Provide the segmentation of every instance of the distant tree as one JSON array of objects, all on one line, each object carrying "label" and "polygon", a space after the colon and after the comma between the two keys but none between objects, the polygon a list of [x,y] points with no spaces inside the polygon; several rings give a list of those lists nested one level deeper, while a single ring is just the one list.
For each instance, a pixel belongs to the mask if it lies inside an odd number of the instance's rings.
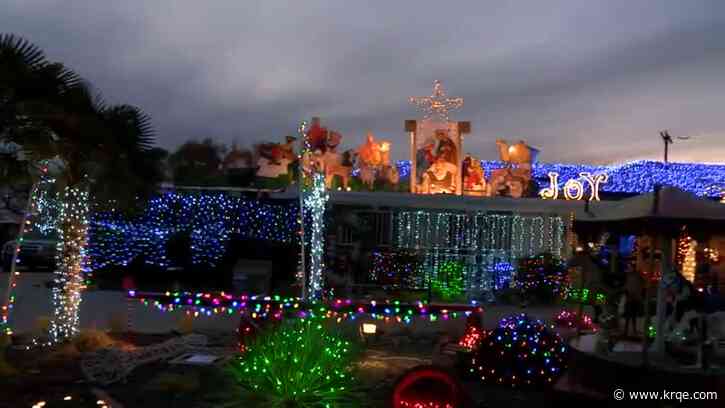
[{"label": "distant tree", "polygon": [[200,142],[196,140],[191,140],[186,142],[177,149],[169,158],[169,163],[173,176],[174,183],[178,185],[191,185],[202,186],[214,184],[218,180],[222,173],[220,167],[226,148],[223,144],[217,144],[211,138],[206,138]]},{"label": "distant tree", "polygon": [[53,291],[54,314],[51,326],[51,338],[56,341],[66,340],[78,333],[78,316],[83,277],[82,272],[83,252],[87,239],[87,221],[90,206],[135,207],[141,199],[157,189],[159,167],[150,151],[155,137],[149,117],[136,107],[125,105],[107,106],[76,73],[59,63],[48,62],[40,49],[27,41],[13,35],[0,35],[0,136],[21,146],[30,163],[38,163],[45,160],[59,160],[61,164],[55,183],[62,206],[58,223],[59,234],[62,238],[59,248],[57,282],[60,286]]}]

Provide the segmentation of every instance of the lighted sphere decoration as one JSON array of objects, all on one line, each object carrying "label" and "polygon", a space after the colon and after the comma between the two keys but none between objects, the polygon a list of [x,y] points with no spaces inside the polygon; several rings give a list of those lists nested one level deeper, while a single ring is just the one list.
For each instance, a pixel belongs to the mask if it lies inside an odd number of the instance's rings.
[{"label": "lighted sphere decoration", "polygon": [[506,317],[500,321],[498,327],[490,332],[485,340],[471,357],[469,371],[485,383],[517,387],[521,386],[536,388],[553,386],[566,367],[568,348],[558,333],[549,329],[541,320],[535,320],[524,314]]},{"label": "lighted sphere decoration", "polygon": [[430,365],[415,367],[403,374],[394,385],[392,403],[392,408],[459,408],[464,406],[465,399],[462,387],[457,379],[445,369]]}]

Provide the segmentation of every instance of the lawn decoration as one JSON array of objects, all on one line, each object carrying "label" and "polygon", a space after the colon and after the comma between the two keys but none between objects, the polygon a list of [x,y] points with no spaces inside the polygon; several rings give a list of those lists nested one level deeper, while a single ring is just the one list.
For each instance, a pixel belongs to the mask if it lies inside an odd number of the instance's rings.
[{"label": "lawn decoration", "polygon": [[257,159],[256,161],[258,168],[256,176],[263,178],[277,178],[281,176],[287,176],[289,173],[289,167],[296,159],[296,155],[294,151],[294,143],[296,138],[287,135],[285,143],[268,143],[260,144],[255,146],[255,151]]},{"label": "lawn decoration", "polygon": [[487,191],[489,196],[495,196],[499,195],[517,198],[523,197],[528,191],[528,186],[532,179],[532,165],[535,163],[538,150],[531,147],[523,141],[510,145],[504,140],[500,139],[496,141],[499,151],[500,159],[506,164],[505,168],[494,170],[490,176]]},{"label": "lawn decoration", "polygon": [[395,186],[399,182],[400,176],[397,167],[390,164],[390,160],[389,156],[392,144],[388,141],[377,142],[372,132],[368,132],[366,138],[366,142],[356,149],[358,167],[360,180],[366,185],[368,189],[373,189],[375,181],[380,181]]},{"label": "lawn decoration", "polygon": [[342,153],[338,153],[332,150],[328,150],[318,156],[318,160],[320,161],[322,170],[325,176],[325,184],[328,189],[332,188],[334,179],[336,176],[340,178],[341,182],[341,187],[346,190],[348,189],[349,181],[352,173],[354,156],[354,150],[348,150]]},{"label": "lawn decoration", "polygon": [[566,272],[564,263],[560,260],[548,254],[542,254],[531,257],[520,259],[515,280],[517,287],[523,291],[525,297],[531,294],[536,293],[543,296],[549,296],[560,293],[566,286]]},{"label": "lawn decoration", "polygon": [[193,351],[207,345],[207,339],[205,335],[192,334],[171,339],[162,343],[130,351],[126,351],[116,348],[106,348],[84,355],[81,361],[81,368],[84,375],[88,380],[105,386],[124,379],[132,370],[141,365],[160,360],[166,360],[184,353]]},{"label": "lawn decoration", "polygon": [[441,265],[437,272],[436,277],[432,280],[431,285],[432,291],[442,299],[448,301],[453,300],[461,296],[464,292],[464,274],[465,264],[460,261],[447,261]]},{"label": "lawn decoration", "polygon": [[481,161],[476,157],[468,154],[463,161],[463,191],[465,195],[484,196],[486,192],[487,185],[483,169],[481,165]]},{"label": "lawn decoration", "polygon": [[524,314],[507,317],[501,320],[497,328],[490,332],[486,339],[473,354],[469,362],[470,372],[476,374],[483,382],[500,385],[538,387],[551,387],[561,375],[566,366],[568,348],[558,333],[549,328],[540,320],[535,320]]},{"label": "lawn decoration", "polygon": [[354,380],[350,372],[353,354],[352,344],[328,332],[321,324],[308,320],[303,320],[264,334],[249,345],[249,350],[231,368],[231,373],[242,387],[244,397],[240,401],[240,406],[274,406],[278,407],[305,406],[334,407],[346,405],[351,402]]},{"label": "lawn decoration", "polygon": [[459,340],[458,345],[469,352],[477,350],[482,341],[484,341],[488,333],[484,330],[480,314],[473,313],[467,317],[466,328],[463,337]]},{"label": "lawn decoration", "polygon": [[372,252],[372,263],[369,275],[370,281],[385,285],[390,285],[401,288],[414,289],[423,288],[425,283],[422,278],[421,269],[421,264],[419,255],[415,250],[403,249],[399,249],[383,250],[379,249]]},{"label": "lawn decoration", "polygon": [[593,323],[592,318],[588,315],[582,312],[581,316],[576,312],[565,309],[563,309],[553,317],[554,323],[558,328],[575,329],[585,331],[597,331],[597,329]]},{"label": "lawn decoration", "polygon": [[435,366],[428,365],[416,367],[403,374],[394,387],[392,402],[392,408],[460,408],[464,406],[465,399],[463,389],[458,380],[446,370]]}]

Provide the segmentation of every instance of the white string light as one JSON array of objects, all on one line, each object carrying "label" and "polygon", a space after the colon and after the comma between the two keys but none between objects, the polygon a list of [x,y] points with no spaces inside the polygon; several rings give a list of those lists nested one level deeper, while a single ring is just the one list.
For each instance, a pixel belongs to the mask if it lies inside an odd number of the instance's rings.
[{"label": "white string light", "polygon": [[84,288],[83,277],[83,269],[85,262],[85,248],[87,236],[88,220],[88,192],[77,187],[69,186],[62,193],[58,227],[59,239],[56,252],[57,268],[54,279],[55,285],[52,290],[53,318],[50,325],[50,341],[55,343],[69,339],[76,335],[79,330],[79,311],[81,300],[81,293]]},{"label": "white string light", "polygon": [[429,120],[435,117],[444,122],[448,122],[449,118],[448,115],[449,111],[462,107],[464,102],[463,98],[449,98],[447,97],[440,81],[436,80],[434,83],[433,93],[431,96],[423,97],[410,97],[409,102],[424,110],[424,120]]}]

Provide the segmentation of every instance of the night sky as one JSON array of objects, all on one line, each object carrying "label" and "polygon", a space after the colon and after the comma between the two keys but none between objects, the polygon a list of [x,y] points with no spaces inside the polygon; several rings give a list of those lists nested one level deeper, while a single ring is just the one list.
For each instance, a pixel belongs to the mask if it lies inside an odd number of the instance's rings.
[{"label": "night sky", "polygon": [[693,136],[692,140],[674,143],[669,159],[677,161],[725,162],[725,1],[629,1],[468,1],[464,2],[376,1],[125,0],[121,1],[3,0],[0,10],[0,31],[19,34],[43,48],[50,59],[63,62],[84,76],[112,103],[136,104],[152,116],[161,147],[172,148],[190,138],[211,138],[244,146],[264,140],[279,140],[295,131],[300,119],[321,115],[324,124],[343,133],[345,148],[359,145],[368,129],[381,139],[393,140],[393,156],[404,159],[408,153],[403,121],[421,116],[406,97],[430,95],[434,79],[440,79],[449,95],[464,97],[465,106],[450,117],[472,122],[472,133],[466,139],[465,150],[487,160],[497,157],[494,139],[525,140],[542,151],[539,160],[602,163],[663,156],[658,130],[668,128],[673,136]]}]

